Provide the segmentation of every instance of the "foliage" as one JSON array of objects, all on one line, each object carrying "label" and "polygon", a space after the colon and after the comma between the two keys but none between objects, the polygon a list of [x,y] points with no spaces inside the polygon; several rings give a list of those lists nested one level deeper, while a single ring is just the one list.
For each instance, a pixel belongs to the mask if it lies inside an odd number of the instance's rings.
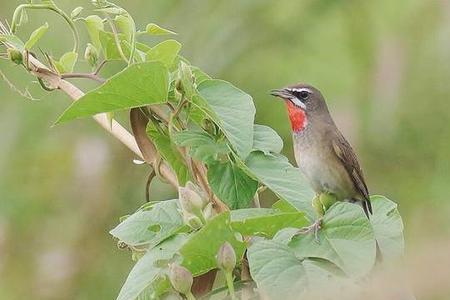
[{"label": "foliage", "polygon": [[[356,284],[373,270],[377,257],[377,243],[384,258],[398,257],[403,251],[403,225],[395,203],[381,196],[373,196],[374,214],[368,221],[360,207],[349,203],[336,203],[325,213],[317,244],[313,234],[298,235],[298,229],[310,224],[316,218],[310,203],[313,195],[298,170],[281,154],[282,140],[274,130],[266,126],[254,124],[255,110],[252,97],[229,82],[211,78],[180,55],[181,44],[171,38],[156,44],[146,44],[137,40],[144,35],[157,36],[173,35],[173,32],[151,23],[142,32],[137,29],[131,16],[124,9],[106,1],[93,1],[98,15],[82,17],[83,9],[78,7],[69,16],[57,8],[53,1],[43,1],[45,7],[56,12],[66,20],[74,35],[74,49],[57,59],[47,56],[57,73],[71,73],[78,62],[78,33],[73,22],[83,22],[90,38],[88,42],[105,61],[123,61],[126,67],[75,102],[58,118],[57,123],[90,116],[103,112],[112,113],[138,107],[145,111],[149,108],[147,135],[154,144],[162,160],[172,168],[181,186],[191,183],[208,204],[194,214],[177,199],[148,204],[126,218],[110,233],[120,241],[120,245],[130,250],[136,262],[118,296],[119,300],[130,300],[145,297],[157,299],[165,294],[174,292],[174,283],[169,280],[169,265],[179,265],[196,277],[218,268],[217,255],[222,246],[227,243],[233,248],[240,269],[247,259],[251,275],[258,288],[258,292],[275,298],[281,295],[291,298],[300,293],[311,292],[321,286],[339,286],[349,282]],[[1,34],[0,39],[7,47],[22,51],[32,49],[48,29],[48,24],[36,29],[25,44],[18,38],[15,31],[18,20],[14,17],[10,34]],[[253,203],[257,203],[259,194],[266,188],[275,193],[281,200],[271,208],[250,208]],[[215,198],[227,205],[232,211],[212,211]],[[169,117],[165,120],[151,109],[156,105],[163,106]],[[244,279],[239,275],[234,279],[227,275],[227,287],[234,296],[231,281]],[[29,3],[29,9],[38,4]]]}]

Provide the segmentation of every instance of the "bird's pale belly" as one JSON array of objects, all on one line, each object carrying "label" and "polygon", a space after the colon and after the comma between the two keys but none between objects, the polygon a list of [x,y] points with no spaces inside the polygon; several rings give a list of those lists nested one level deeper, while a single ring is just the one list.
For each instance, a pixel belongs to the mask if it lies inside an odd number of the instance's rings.
[{"label": "bird's pale belly", "polygon": [[354,197],[355,193],[354,187],[344,167],[340,164],[335,156],[333,158],[334,153],[324,151],[321,156],[316,153],[307,153],[310,151],[303,149],[296,158],[299,167],[312,186],[316,193],[321,193],[328,192],[336,195],[339,200],[348,200]]}]

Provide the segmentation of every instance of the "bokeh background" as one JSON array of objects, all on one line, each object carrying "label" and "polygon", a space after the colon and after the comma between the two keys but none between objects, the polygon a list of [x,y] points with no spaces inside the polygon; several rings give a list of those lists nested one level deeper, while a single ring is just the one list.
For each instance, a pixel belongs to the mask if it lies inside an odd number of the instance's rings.
[{"label": "bokeh background", "polygon": [[[379,0],[375,1],[327,0],[244,0],[135,0],[115,2],[129,10],[141,28],[152,21],[177,32],[177,39],[183,43],[182,54],[214,77],[228,80],[253,96],[257,107],[257,122],[274,127],[285,140],[284,152],[292,161],[292,146],[287,116],[283,105],[267,94],[269,90],[300,81],[311,83],[320,88],[326,97],[336,121],[359,155],[371,193],[385,195],[398,203],[406,225],[407,253],[430,251],[430,246],[447,243],[450,232],[450,0]],[[135,210],[144,202],[144,189],[148,168],[132,164],[133,155],[92,121],[88,119],[52,127],[53,122],[69,103],[69,98],[58,92],[50,93],[40,90],[34,79],[20,68],[2,59],[0,69],[19,90],[28,89],[36,100],[26,99],[15,92],[5,80],[0,80],[0,299],[114,299],[132,265],[128,252],[119,250],[108,232],[118,221],[119,217]],[[71,49],[71,36],[64,24],[50,12],[29,12],[30,23],[20,30],[24,37],[47,20],[52,27],[40,44],[41,49],[57,56]],[[174,191],[161,182],[152,188],[153,200],[175,197]],[[21,2],[1,0],[0,19],[11,19],[14,8]],[[77,6],[90,7],[89,1],[57,0],[58,4],[69,12]],[[448,299],[442,291],[429,294],[425,299]],[[93,87],[91,83],[76,81],[84,90]]]}]

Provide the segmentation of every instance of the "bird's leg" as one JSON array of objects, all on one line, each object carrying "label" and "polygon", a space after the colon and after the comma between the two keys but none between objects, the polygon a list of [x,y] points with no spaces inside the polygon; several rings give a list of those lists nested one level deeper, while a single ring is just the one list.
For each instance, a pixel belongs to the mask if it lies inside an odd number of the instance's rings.
[{"label": "bird's leg", "polygon": [[309,226],[300,229],[297,234],[308,234],[313,232],[315,237],[316,242],[320,243],[319,237],[318,235],[321,228],[323,217],[327,209],[337,201],[336,196],[333,194],[325,192],[325,193],[318,194],[314,197],[312,201],[312,205],[316,211],[319,217],[314,223]]},{"label": "bird's leg", "polygon": [[319,234],[319,230],[321,229],[322,221],[323,217],[320,217],[312,224],[309,226],[304,227],[300,229],[299,230],[296,234],[297,235],[305,235],[310,233],[314,233],[316,243],[320,243]]},{"label": "bird's leg", "polygon": [[325,212],[325,208],[321,201],[321,194],[317,194],[313,199],[312,201],[312,205],[316,211],[319,216],[319,217],[314,223],[309,226],[304,227],[300,229],[297,233],[297,235],[305,235],[310,233],[313,232],[315,237],[316,242],[320,242],[318,234],[321,227],[321,224],[323,216]]}]

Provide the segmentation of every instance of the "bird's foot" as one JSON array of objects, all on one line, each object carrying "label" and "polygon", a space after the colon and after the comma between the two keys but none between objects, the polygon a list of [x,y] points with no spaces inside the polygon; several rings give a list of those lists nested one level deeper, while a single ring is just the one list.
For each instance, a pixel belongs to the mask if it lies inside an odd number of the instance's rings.
[{"label": "bird's foot", "polygon": [[320,218],[316,220],[312,225],[304,227],[298,230],[299,231],[295,234],[298,235],[306,235],[310,233],[314,233],[316,243],[320,243],[319,235],[319,230],[321,229],[322,221],[323,218]]}]

